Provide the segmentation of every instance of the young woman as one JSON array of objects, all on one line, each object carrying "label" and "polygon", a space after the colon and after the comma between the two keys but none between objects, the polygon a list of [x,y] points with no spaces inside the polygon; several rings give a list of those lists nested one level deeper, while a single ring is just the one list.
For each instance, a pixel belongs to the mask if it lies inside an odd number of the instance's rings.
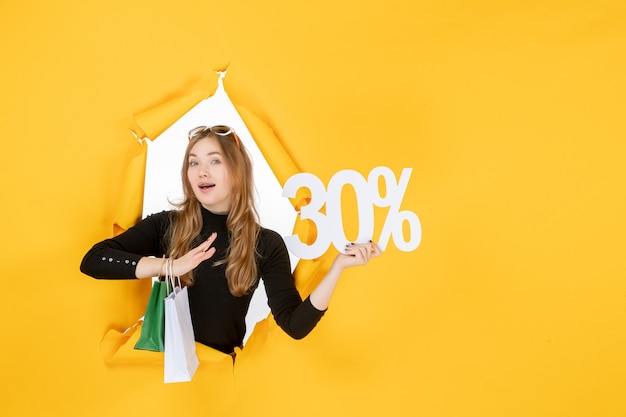
[{"label": "young woman", "polygon": [[146,278],[165,275],[165,257],[172,259],[174,275],[179,276],[188,287],[189,302],[196,341],[226,353],[232,353],[237,346],[241,347],[245,331],[245,318],[251,299],[261,277],[264,281],[269,305],[277,323],[290,336],[297,339],[304,337],[313,329],[325,312],[342,271],[347,267],[367,264],[371,258],[380,255],[381,251],[375,243],[349,245],[343,254],[338,254],[325,277],[307,299],[303,301],[295,286],[287,250],[280,234],[259,226],[253,199],[252,165],[247,152],[232,129],[226,126],[200,127],[191,130],[182,170],[184,199],[175,210],[150,215],[120,235],[93,245],[81,263],[81,271],[95,278],[104,279]]}]

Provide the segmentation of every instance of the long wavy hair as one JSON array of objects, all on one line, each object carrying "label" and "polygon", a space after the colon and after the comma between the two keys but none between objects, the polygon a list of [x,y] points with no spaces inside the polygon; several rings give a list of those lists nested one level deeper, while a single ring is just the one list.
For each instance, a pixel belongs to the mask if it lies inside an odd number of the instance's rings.
[{"label": "long wavy hair", "polygon": [[[234,133],[224,136],[220,136],[207,131],[191,138],[186,150],[181,172],[184,196],[184,200],[177,204],[178,209],[172,225],[170,237],[171,241],[169,257],[176,258],[182,256],[194,246],[202,228],[201,205],[194,193],[187,174],[189,154],[194,145],[201,140],[215,139],[221,148],[231,181],[232,189],[230,194],[231,206],[227,219],[227,226],[229,233],[229,245],[224,259],[216,261],[215,265],[226,264],[225,272],[230,292],[235,296],[245,296],[258,278],[256,259],[256,248],[260,230],[257,212],[254,203],[254,187],[251,161],[247,151],[240,142],[233,137]],[[188,285],[193,285],[194,279],[193,270],[180,278]]]}]

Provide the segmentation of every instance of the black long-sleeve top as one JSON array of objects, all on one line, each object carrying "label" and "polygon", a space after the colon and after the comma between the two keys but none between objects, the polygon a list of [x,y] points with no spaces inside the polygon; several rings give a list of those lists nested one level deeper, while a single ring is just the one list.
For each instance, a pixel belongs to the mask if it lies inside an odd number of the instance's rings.
[{"label": "black long-sleeve top", "polygon": [[[259,279],[246,295],[237,298],[230,293],[225,275],[225,265],[214,266],[215,261],[224,259],[229,240],[226,223],[228,215],[218,215],[202,208],[203,225],[197,243],[207,240],[211,233],[217,232],[217,237],[213,245],[216,249],[215,255],[210,259],[201,263],[194,271],[194,284],[188,288],[191,315],[196,341],[226,353],[232,352],[236,346],[241,346],[245,332],[245,319],[254,289],[258,286]],[[308,298],[303,301],[295,286],[287,250],[283,240],[279,234],[269,229],[262,229],[257,244],[257,263],[260,277],[264,282],[270,308],[276,321],[285,332],[295,339],[303,338],[315,327],[324,313],[313,306]],[[169,250],[169,227],[176,218],[176,211],[164,211],[149,216],[120,235],[96,244],[84,256],[80,268],[83,273],[98,279],[134,279],[136,266],[140,258],[146,256],[162,257]]]}]

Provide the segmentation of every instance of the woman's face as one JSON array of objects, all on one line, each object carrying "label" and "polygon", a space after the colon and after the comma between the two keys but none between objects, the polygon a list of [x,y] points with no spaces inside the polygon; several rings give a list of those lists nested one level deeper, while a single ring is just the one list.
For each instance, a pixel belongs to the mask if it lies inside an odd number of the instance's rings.
[{"label": "woman's face", "polygon": [[232,187],[229,174],[221,147],[215,138],[208,137],[200,140],[191,148],[187,164],[187,176],[194,194],[203,207],[212,212],[218,214],[227,214],[231,207],[231,203],[230,196]]}]

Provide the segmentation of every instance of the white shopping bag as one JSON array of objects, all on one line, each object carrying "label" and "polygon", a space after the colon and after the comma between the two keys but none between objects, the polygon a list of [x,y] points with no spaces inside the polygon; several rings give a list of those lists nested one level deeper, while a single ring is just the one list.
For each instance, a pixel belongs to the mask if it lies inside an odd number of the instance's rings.
[{"label": "white shopping bag", "polygon": [[164,383],[186,382],[191,380],[197,369],[199,362],[196,352],[194,332],[191,320],[187,287],[181,288],[180,279],[175,283],[171,273],[171,264],[170,266],[169,277],[172,283],[173,290],[165,299],[164,375]]}]

